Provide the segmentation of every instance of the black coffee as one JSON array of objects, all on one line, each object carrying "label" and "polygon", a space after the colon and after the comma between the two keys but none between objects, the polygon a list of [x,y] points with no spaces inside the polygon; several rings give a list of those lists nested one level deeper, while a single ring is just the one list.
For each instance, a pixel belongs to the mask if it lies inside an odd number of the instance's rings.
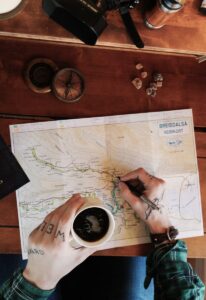
[{"label": "black coffee", "polygon": [[109,218],[107,214],[103,209],[99,208],[88,208],[81,212],[76,218],[73,225],[73,228],[75,232],[81,239],[89,242],[93,242],[101,239],[107,233],[109,226]]}]

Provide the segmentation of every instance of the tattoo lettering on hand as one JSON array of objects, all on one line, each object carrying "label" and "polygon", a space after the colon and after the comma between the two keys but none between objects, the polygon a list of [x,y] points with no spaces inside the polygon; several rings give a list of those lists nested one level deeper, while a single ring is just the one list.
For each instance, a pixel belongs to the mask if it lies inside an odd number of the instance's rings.
[{"label": "tattoo lettering on hand", "polygon": [[39,249],[35,249],[34,247],[34,249],[30,248],[29,250],[28,248],[28,255],[34,254],[35,255],[44,255],[45,254],[43,250]]},{"label": "tattoo lettering on hand", "polygon": [[47,234],[51,234],[54,228],[54,224],[49,224],[46,231]]},{"label": "tattoo lettering on hand", "polygon": [[60,237],[64,243],[65,241],[65,233],[60,231],[59,229],[55,236],[55,238]]},{"label": "tattoo lettering on hand", "polygon": [[40,231],[43,231],[45,228],[47,224],[46,220],[45,222],[44,220],[42,224],[40,227]]}]

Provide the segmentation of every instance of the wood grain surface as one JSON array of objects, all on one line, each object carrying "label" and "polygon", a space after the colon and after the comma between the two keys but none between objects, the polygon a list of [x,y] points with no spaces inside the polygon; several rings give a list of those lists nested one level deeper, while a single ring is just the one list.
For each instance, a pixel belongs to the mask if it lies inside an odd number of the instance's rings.
[{"label": "wood grain surface", "polygon": [[[205,16],[201,15],[198,10],[200,4],[200,0],[187,0],[184,9],[173,16],[162,29],[154,30],[147,29],[144,24],[142,10],[139,6],[132,10],[132,17],[145,44],[145,50],[164,51],[171,52],[201,54],[206,54],[206,45]],[[42,10],[42,0],[27,0],[27,4],[21,13],[10,19],[0,21],[0,35],[5,36],[10,36],[23,37],[41,40],[50,40],[71,43],[83,43],[63,28],[52,21],[48,17]],[[107,13],[107,18],[108,26],[99,39],[96,46],[117,47],[137,50],[128,36],[118,11],[114,11]],[[151,1],[146,0],[146,3]]]},{"label": "wood grain surface", "polygon": [[[204,63],[199,65],[195,58],[189,55],[170,55],[166,54],[94,48],[81,45],[80,46],[22,39],[0,38],[0,132],[8,144],[10,144],[9,131],[9,125],[20,123],[67,118],[75,118],[143,112],[190,108],[193,108],[198,161],[200,175],[200,179],[203,213],[204,220],[206,220],[206,120],[205,114],[206,108],[206,89],[205,85],[206,71]],[[80,102],[70,105],[59,101],[52,94],[42,95],[33,93],[24,82],[23,76],[26,64],[34,57],[46,57],[54,60],[60,68],[65,67],[77,68],[85,77],[86,88],[85,93]],[[20,245],[15,194],[14,193],[0,200],[0,253],[15,253],[20,252]],[[96,254],[98,255],[144,255],[150,250],[151,245],[143,245],[106,250]],[[164,84],[154,99],[145,95],[145,89],[151,79],[151,75],[155,70],[162,73],[164,77]],[[187,240],[190,257],[206,257],[205,236]],[[131,80],[139,75],[135,68],[136,62],[142,62],[150,77],[144,81],[142,90],[138,91],[131,85]]]},{"label": "wood grain surface", "polygon": [[[196,59],[192,56],[154,54],[150,53],[90,48],[83,46],[60,45],[55,43],[50,43],[24,40],[8,39],[0,39],[0,112],[4,113],[13,114],[43,116],[48,116],[56,118],[73,118],[121,114],[153,111],[189,108],[193,108],[195,126],[206,126],[206,120],[205,116],[206,106],[206,87],[206,72],[205,63],[198,64]],[[67,104],[60,101],[54,97],[52,93],[42,95],[32,92],[27,86],[24,81],[23,75],[27,64],[30,60],[37,57],[46,57],[55,61],[59,68],[70,67],[78,69],[84,75],[86,88],[83,96],[79,102],[72,104]],[[145,90],[148,85],[152,80],[152,73],[157,71],[161,72],[164,78],[163,87],[159,89],[155,98],[147,96]],[[148,78],[143,81],[143,88],[137,91],[131,82],[135,77],[139,77],[140,73],[136,70],[135,66],[137,62],[141,62],[148,73]]]}]

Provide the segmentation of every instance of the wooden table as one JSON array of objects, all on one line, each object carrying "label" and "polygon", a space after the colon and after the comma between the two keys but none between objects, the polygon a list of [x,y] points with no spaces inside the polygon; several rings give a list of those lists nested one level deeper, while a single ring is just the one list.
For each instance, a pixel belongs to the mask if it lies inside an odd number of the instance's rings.
[{"label": "wooden table", "polygon": [[[109,13],[108,18],[109,25],[101,37],[96,47],[89,47],[84,45],[70,34],[49,20],[41,10],[41,1],[30,0],[25,10],[14,18],[0,23],[0,132],[10,145],[9,132],[9,124],[66,118],[74,118],[168,110],[187,108],[193,108],[198,162],[200,175],[202,204],[204,221],[206,219],[206,114],[206,69],[204,64],[198,64],[194,55],[187,55],[190,53],[199,55],[206,53],[206,34],[202,27],[205,17],[200,16],[197,10],[198,1],[188,1],[183,14],[177,20],[172,19],[165,28],[160,31],[151,31],[144,28],[140,14],[136,9],[133,13],[135,21],[146,44],[146,49],[142,51],[135,49],[126,34],[120,18],[116,12]],[[23,79],[23,74],[26,63],[34,57],[47,57],[54,60],[61,67],[67,66],[79,69],[84,76],[86,83],[86,89],[84,97],[77,103],[69,105],[59,101],[51,94],[42,95],[36,94],[29,90]],[[15,194],[14,193],[0,200],[0,253],[20,253],[20,244]],[[141,62],[150,75],[155,71],[160,71],[165,79],[163,88],[159,90],[156,99],[146,96],[145,89],[150,77],[144,82],[144,88],[138,91],[132,86],[131,81],[137,74],[135,67],[136,62]],[[148,244],[101,251],[100,255],[118,255],[127,256],[147,254],[152,246]],[[188,239],[189,257],[206,257],[206,236]],[[180,54],[170,54],[176,51]]]},{"label": "wooden table", "polygon": [[[206,17],[200,14],[198,10],[200,4],[200,0],[187,0],[184,9],[177,14],[167,22],[167,25],[158,30],[151,30],[146,28],[144,24],[141,9],[138,7],[131,11],[132,17],[145,44],[145,50],[172,52],[185,53],[189,54],[202,55],[206,55],[206,34],[205,27]],[[24,10],[14,18],[0,22],[0,36],[7,36],[42,40],[75,43],[82,44],[82,42],[76,38],[70,33],[49,19],[47,15],[42,10],[42,0],[26,0],[27,4]],[[132,43],[126,32],[125,28],[117,11],[112,11],[107,14],[107,21],[109,25],[98,40],[97,46],[128,49],[137,49]],[[153,2],[150,0],[144,0],[144,2]]]}]

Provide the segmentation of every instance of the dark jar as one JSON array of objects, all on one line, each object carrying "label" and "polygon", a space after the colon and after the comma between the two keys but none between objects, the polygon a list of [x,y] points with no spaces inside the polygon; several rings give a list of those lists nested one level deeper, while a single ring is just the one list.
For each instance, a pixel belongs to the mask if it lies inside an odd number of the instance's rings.
[{"label": "dark jar", "polygon": [[202,14],[206,15],[206,0],[203,0],[199,9],[199,10]]},{"label": "dark jar", "polygon": [[155,7],[151,10],[146,12],[145,17],[145,24],[148,28],[153,29],[158,29],[164,26],[169,18],[177,12],[182,9],[183,5],[184,4],[182,0],[157,0],[156,3]]}]

